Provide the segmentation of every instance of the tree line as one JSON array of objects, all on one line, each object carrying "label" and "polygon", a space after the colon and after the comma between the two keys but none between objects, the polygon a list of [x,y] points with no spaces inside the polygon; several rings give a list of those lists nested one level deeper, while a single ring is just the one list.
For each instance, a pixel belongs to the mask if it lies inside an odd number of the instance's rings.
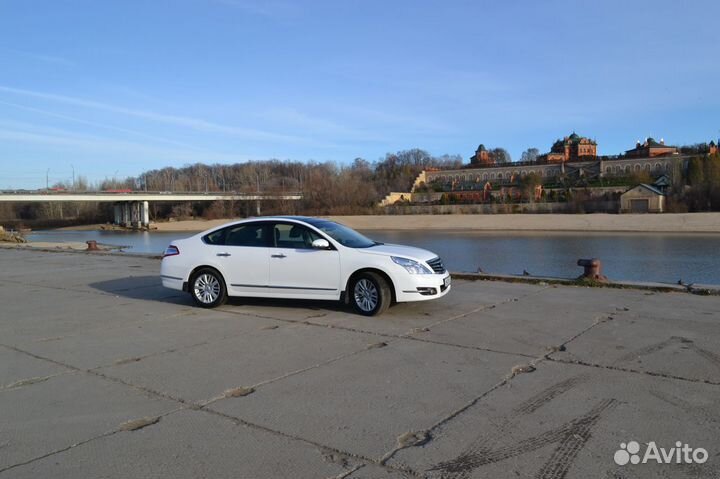
[{"label": "tree line", "polygon": [[[289,202],[263,202],[263,214],[306,214],[310,215],[361,214],[373,212],[382,198],[391,191],[409,191],[416,177],[422,170],[430,168],[461,168],[463,161],[459,155],[434,156],[422,149],[414,148],[387,154],[382,159],[372,162],[359,157],[346,165],[330,162],[304,162],[285,160],[252,161],[233,164],[193,164],[177,168],[169,167],[147,171],[137,176],[120,179],[109,179],[93,185],[84,178],[79,176],[74,185],[56,182],[52,187],[80,191],[124,190],[143,191],[272,193],[283,192],[301,192],[303,200]],[[65,204],[28,203],[24,204],[0,204],[0,220],[38,221],[77,218],[80,222],[107,221],[111,216],[111,205],[99,203]],[[222,201],[217,203],[177,204],[152,204],[151,214],[157,219],[191,216],[222,217],[250,215],[254,212],[254,205]]]},{"label": "tree line", "polygon": [[[372,162],[359,158],[346,165],[330,162],[304,162],[285,160],[252,161],[234,164],[197,164],[151,170],[134,177],[106,180],[93,185],[80,175],[74,185],[57,183],[52,187],[80,191],[129,189],[136,191],[221,192],[261,193],[298,192],[304,196],[300,201],[263,202],[263,214],[298,214],[317,215],[366,214],[379,212],[377,204],[390,191],[409,191],[417,175],[423,170],[431,168],[456,169],[463,167],[463,159],[458,155],[434,156],[421,149],[415,148],[386,154],[382,159]],[[699,154],[688,160],[687,168],[673,174],[674,184],[668,201],[672,211],[720,211],[720,155]],[[112,217],[112,205],[105,203],[32,203],[22,204],[0,203],[0,224],[56,225],[71,222],[82,223],[105,222]],[[256,205],[245,202],[218,201],[214,203],[152,203],[151,215],[154,220],[195,216],[217,218],[253,215]],[[529,199],[542,179],[529,176],[517,185]],[[521,161],[536,159],[538,149],[530,148],[523,153]],[[652,178],[632,178],[636,182],[652,182]],[[692,145],[693,151],[701,148]]]}]

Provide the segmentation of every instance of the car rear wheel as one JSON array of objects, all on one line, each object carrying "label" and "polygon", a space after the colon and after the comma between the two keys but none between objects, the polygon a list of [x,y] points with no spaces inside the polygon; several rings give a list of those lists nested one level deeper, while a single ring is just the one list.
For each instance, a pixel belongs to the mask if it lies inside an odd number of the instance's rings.
[{"label": "car rear wheel", "polygon": [[206,308],[213,308],[221,305],[225,303],[227,299],[227,293],[224,280],[220,274],[216,270],[209,268],[203,268],[196,272],[192,280],[190,288],[190,292],[196,304],[201,307]]},{"label": "car rear wheel", "polygon": [[381,275],[371,272],[365,272],[356,276],[352,282],[350,290],[350,301],[357,312],[366,316],[375,316],[381,314],[389,308],[392,299],[392,295],[389,284]]}]

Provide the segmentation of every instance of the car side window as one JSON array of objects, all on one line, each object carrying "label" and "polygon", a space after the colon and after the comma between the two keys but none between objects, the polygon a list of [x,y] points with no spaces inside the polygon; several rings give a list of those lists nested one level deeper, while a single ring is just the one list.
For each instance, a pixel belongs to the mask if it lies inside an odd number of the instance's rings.
[{"label": "car side window", "polygon": [[274,246],[280,248],[303,249],[312,249],[312,242],[323,237],[306,227],[298,224],[279,223],[275,223],[273,227]]},{"label": "car side window", "polygon": [[268,247],[268,225],[264,223],[251,223],[232,226],[224,229],[224,245],[231,246],[264,247]]},{"label": "car side window", "polygon": [[207,244],[214,245],[224,245],[226,232],[227,232],[227,227],[219,230],[212,232],[208,234],[203,237],[203,241]]}]

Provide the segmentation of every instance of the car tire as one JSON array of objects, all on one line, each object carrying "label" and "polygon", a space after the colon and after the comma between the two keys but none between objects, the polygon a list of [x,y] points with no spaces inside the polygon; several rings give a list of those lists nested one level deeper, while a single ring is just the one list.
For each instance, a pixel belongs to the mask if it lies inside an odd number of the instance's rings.
[{"label": "car tire", "polygon": [[217,270],[210,268],[202,268],[196,272],[193,276],[189,286],[190,293],[197,306],[205,308],[212,308],[217,307],[223,304],[227,301],[227,291],[223,277]]},{"label": "car tire", "polygon": [[376,316],[381,314],[388,309],[392,300],[392,293],[387,280],[382,276],[373,272],[364,272],[355,276],[351,282],[349,290],[349,300],[355,310],[360,314],[366,316]]}]

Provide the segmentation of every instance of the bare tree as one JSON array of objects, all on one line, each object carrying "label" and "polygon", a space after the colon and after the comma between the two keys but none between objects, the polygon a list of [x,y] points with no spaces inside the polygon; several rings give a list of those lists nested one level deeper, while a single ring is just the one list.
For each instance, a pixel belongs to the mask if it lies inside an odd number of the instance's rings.
[{"label": "bare tree", "polygon": [[536,148],[528,148],[528,149],[524,151],[521,155],[521,160],[519,161],[526,162],[534,162],[536,161],[538,156],[539,156],[539,150]]}]

